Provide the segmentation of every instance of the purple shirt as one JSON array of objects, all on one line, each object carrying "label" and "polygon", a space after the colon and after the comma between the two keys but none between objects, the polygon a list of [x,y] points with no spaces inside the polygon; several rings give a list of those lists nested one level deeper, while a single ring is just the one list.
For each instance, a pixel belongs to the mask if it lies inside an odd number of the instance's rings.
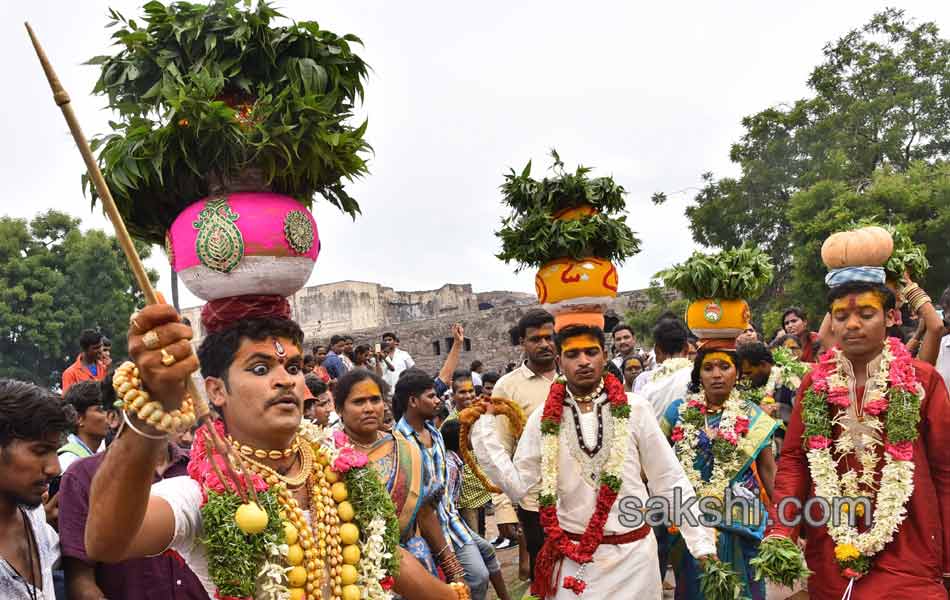
[{"label": "purple shirt", "polygon": [[[208,595],[195,575],[180,558],[165,554],[150,558],[135,559],[113,564],[94,563],[96,584],[108,600],[208,600]],[[105,451],[73,463],[62,476],[59,494],[59,528],[62,557],[70,557],[92,564],[85,552],[84,538],[91,482],[105,455]],[[162,476],[154,476],[153,483],[165,478],[187,475],[188,455],[173,444],[171,461]]]}]

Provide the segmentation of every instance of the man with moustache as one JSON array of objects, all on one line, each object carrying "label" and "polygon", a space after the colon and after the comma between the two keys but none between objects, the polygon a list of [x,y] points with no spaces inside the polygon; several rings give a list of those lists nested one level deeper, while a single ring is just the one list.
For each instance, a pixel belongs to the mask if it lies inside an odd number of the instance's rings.
[{"label": "man with moustache", "polygon": [[42,499],[50,480],[61,473],[56,453],[69,426],[69,421],[59,400],[48,391],[31,384],[3,378],[0,382],[0,560],[0,596],[6,600],[54,600],[53,567],[60,559],[59,540],[55,530],[48,525]]},{"label": "man with moustache", "polygon": [[[207,397],[216,410],[230,443],[250,447],[261,464],[287,478],[310,478],[320,463],[305,460],[306,443],[293,444],[304,432],[301,426],[304,383],[302,343],[304,335],[298,324],[290,319],[290,304],[283,296],[247,296],[209,302],[202,311],[202,326],[207,333],[195,357],[191,344],[192,331],[167,304],[150,305],[131,316],[128,348],[149,396],[168,412],[181,408],[186,393],[184,381],[200,365]],[[159,453],[166,448],[168,436],[129,410],[123,416],[127,428],[106,454],[92,482],[85,538],[86,553],[91,561],[114,562],[159,554],[170,548],[177,552],[195,573],[210,598],[217,592],[209,567],[209,550],[203,533],[202,484],[191,477],[173,477],[151,485]],[[405,597],[421,600],[456,600],[455,590],[429,575],[415,559],[400,549],[400,569],[392,590]],[[289,492],[300,506],[311,506],[311,486],[302,485]],[[327,591],[324,586],[308,595],[318,598]],[[384,517],[393,507],[381,506],[379,516]],[[314,526],[314,515],[306,515],[310,528]],[[247,463],[247,454],[241,453],[237,459]]]}]

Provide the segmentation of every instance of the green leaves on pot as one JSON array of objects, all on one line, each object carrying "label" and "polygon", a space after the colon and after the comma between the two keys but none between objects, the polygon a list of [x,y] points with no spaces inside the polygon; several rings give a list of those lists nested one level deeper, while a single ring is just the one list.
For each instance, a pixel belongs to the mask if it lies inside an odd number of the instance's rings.
[{"label": "green leaves on pot", "polygon": [[546,177],[539,181],[531,177],[532,163],[529,161],[520,174],[512,169],[505,177],[505,181],[501,187],[503,194],[503,203],[511,207],[514,213],[523,214],[539,210],[552,214],[562,210],[586,204],[603,214],[609,215],[625,209],[625,190],[610,177],[587,178],[592,169],[578,165],[573,173],[565,171],[564,164],[556,151],[552,149],[553,164],[550,169],[556,176]]},{"label": "green leaves on pot", "polygon": [[568,257],[578,259],[593,256],[619,263],[640,251],[640,242],[626,224],[625,217],[609,218],[600,214],[571,221],[554,220],[544,212],[535,211],[525,216],[513,216],[503,221],[503,228],[495,234],[502,239],[502,250],[496,257],[506,262],[514,261],[519,263],[518,271],[527,267],[537,267],[555,258]]},{"label": "green leaves on pot", "polygon": [[[519,263],[518,270],[528,267],[537,267],[551,260],[566,257],[577,259],[593,256],[619,263],[640,251],[640,241],[626,223],[625,216],[611,216],[625,208],[624,189],[610,177],[588,178],[589,168],[578,166],[574,172],[567,172],[557,152],[552,150],[554,176],[537,181],[531,177],[531,162],[519,174],[513,170],[506,176],[502,187],[503,201],[513,212],[503,220],[501,229],[495,233],[502,240],[502,251],[495,256],[504,261]],[[589,204],[597,213],[567,221],[555,219],[555,215],[561,211]]]},{"label": "green leaves on pot", "polygon": [[889,278],[901,280],[905,272],[909,273],[910,277],[915,280],[922,279],[930,268],[930,264],[926,256],[926,247],[920,244],[916,244],[909,233],[906,224],[882,224],[872,219],[864,219],[855,223],[854,228],[869,226],[881,226],[891,234],[894,243],[894,247],[891,257],[884,265],[885,270]]},{"label": "green leaves on pot", "polygon": [[663,280],[665,285],[678,290],[691,300],[703,298],[738,299],[752,300],[759,296],[772,280],[773,268],[771,261],[767,254],[757,247],[748,245],[737,248],[729,249],[712,255],[696,252],[683,263],[657,273],[655,277]]},{"label": "green leaves on pot", "polygon": [[353,35],[338,36],[313,22],[274,24],[283,16],[263,1],[254,8],[239,8],[238,0],[215,0],[209,4],[147,2],[140,23],[111,10],[117,54],[92,58],[88,63],[100,66],[100,75],[93,92],[107,96],[109,106],[120,118],[111,124],[112,133],[95,139],[100,165],[131,232],[146,241],[161,244],[165,230],[181,209],[209,192],[209,175],[226,181],[249,169],[261,170],[264,182],[274,191],[292,195],[308,207],[317,193],[352,217],[359,213],[359,204],[344,190],[344,182],[367,173],[365,157],[370,148],[363,138],[367,124],[350,124],[355,104],[362,99],[366,65],[350,46],[362,42]]}]

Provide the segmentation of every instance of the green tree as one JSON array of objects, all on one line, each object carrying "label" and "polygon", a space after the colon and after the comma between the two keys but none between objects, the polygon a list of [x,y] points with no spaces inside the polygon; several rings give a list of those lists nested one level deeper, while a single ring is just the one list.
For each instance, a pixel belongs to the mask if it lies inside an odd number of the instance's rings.
[{"label": "green tree", "polygon": [[680,318],[684,318],[688,304],[687,300],[674,291],[660,287],[655,284],[646,290],[648,304],[643,308],[627,311],[624,316],[624,322],[632,327],[639,343],[643,348],[650,348],[653,344],[652,331],[659,319],[664,313],[671,312]]},{"label": "green tree", "polygon": [[[77,339],[82,329],[97,328],[113,340],[113,357],[120,358],[126,355],[126,335],[129,315],[143,300],[116,240],[102,231],[92,230],[84,233],[79,230],[79,220],[59,212],[50,211],[29,221],[4,217],[0,218],[0,377],[12,377],[50,386],[58,385],[62,371],[74,360],[78,352]],[[149,247],[139,244],[138,249],[143,258],[149,255]],[[157,274],[150,272],[150,278],[157,282]]]},{"label": "green tree", "polygon": [[931,267],[921,284],[933,294],[939,294],[950,279],[950,253],[946,252],[946,233],[950,228],[950,163],[941,161],[933,164],[920,161],[914,163],[904,172],[887,166],[879,168],[866,186],[859,190],[842,181],[823,181],[795,195],[790,204],[788,213],[792,224],[791,236],[795,268],[789,276],[788,294],[803,304],[811,315],[823,314],[826,289],[823,282],[827,270],[821,262],[820,251],[823,241],[832,233],[853,227],[857,219],[868,217],[881,223],[899,226],[918,243],[924,245]]},{"label": "green tree", "polygon": [[[775,302],[814,300],[814,290],[797,280],[788,291],[792,298],[783,298],[791,278],[799,272],[817,276],[818,249],[831,224],[842,225],[845,215],[832,220],[827,211],[808,209],[812,198],[848,197],[852,204],[836,209],[850,214],[853,221],[865,216],[858,211],[881,208],[880,215],[888,221],[918,219],[907,225],[923,234],[934,214],[897,204],[906,194],[891,194],[886,211],[875,201],[858,200],[872,188],[910,171],[918,160],[935,165],[950,154],[950,41],[943,39],[935,23],[916,24],[900,10],[890,9],[875,15],[867,24],[824,46],[824,61],[813,70],[807,82],[814,96],[770,108],[741,120],[746,133],[731,148],[730,159],[741,168],[739,177],[716,178],[712,173],[703,174],[704,186],[686,212],[695,241],[711,247],[735,247],[751,241],[769,252],[778,274],[767,295]],[[939,245],[929,244],[928,256],[936,268],[928,283],[943,286],[950,278],[950,271],[940,271]],[[915,195],[924,193],[919,186],[940,180],[916,175]],[[656,194],[653,201],[662,202],[664,194]],[[941,197],[936,189],[924,194]],[[815,223],[808,219],[830,219]]]}]

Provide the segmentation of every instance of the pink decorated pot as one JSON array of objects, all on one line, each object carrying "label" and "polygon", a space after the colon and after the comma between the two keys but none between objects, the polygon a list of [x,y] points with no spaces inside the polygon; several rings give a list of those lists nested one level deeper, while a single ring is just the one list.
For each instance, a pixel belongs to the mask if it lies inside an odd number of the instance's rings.
[{"label": "pink decorated pot", "polygon": [[205,198],[194,203],[178,215],[166,235],[166,250],[173,269],[192,293],[207,301],[238,295],[275,294],[290,296],[305,285],[312,271],[320,249],[320,242],[316,223],[310,211],[292,197],[268,192],[243,192]]}]

